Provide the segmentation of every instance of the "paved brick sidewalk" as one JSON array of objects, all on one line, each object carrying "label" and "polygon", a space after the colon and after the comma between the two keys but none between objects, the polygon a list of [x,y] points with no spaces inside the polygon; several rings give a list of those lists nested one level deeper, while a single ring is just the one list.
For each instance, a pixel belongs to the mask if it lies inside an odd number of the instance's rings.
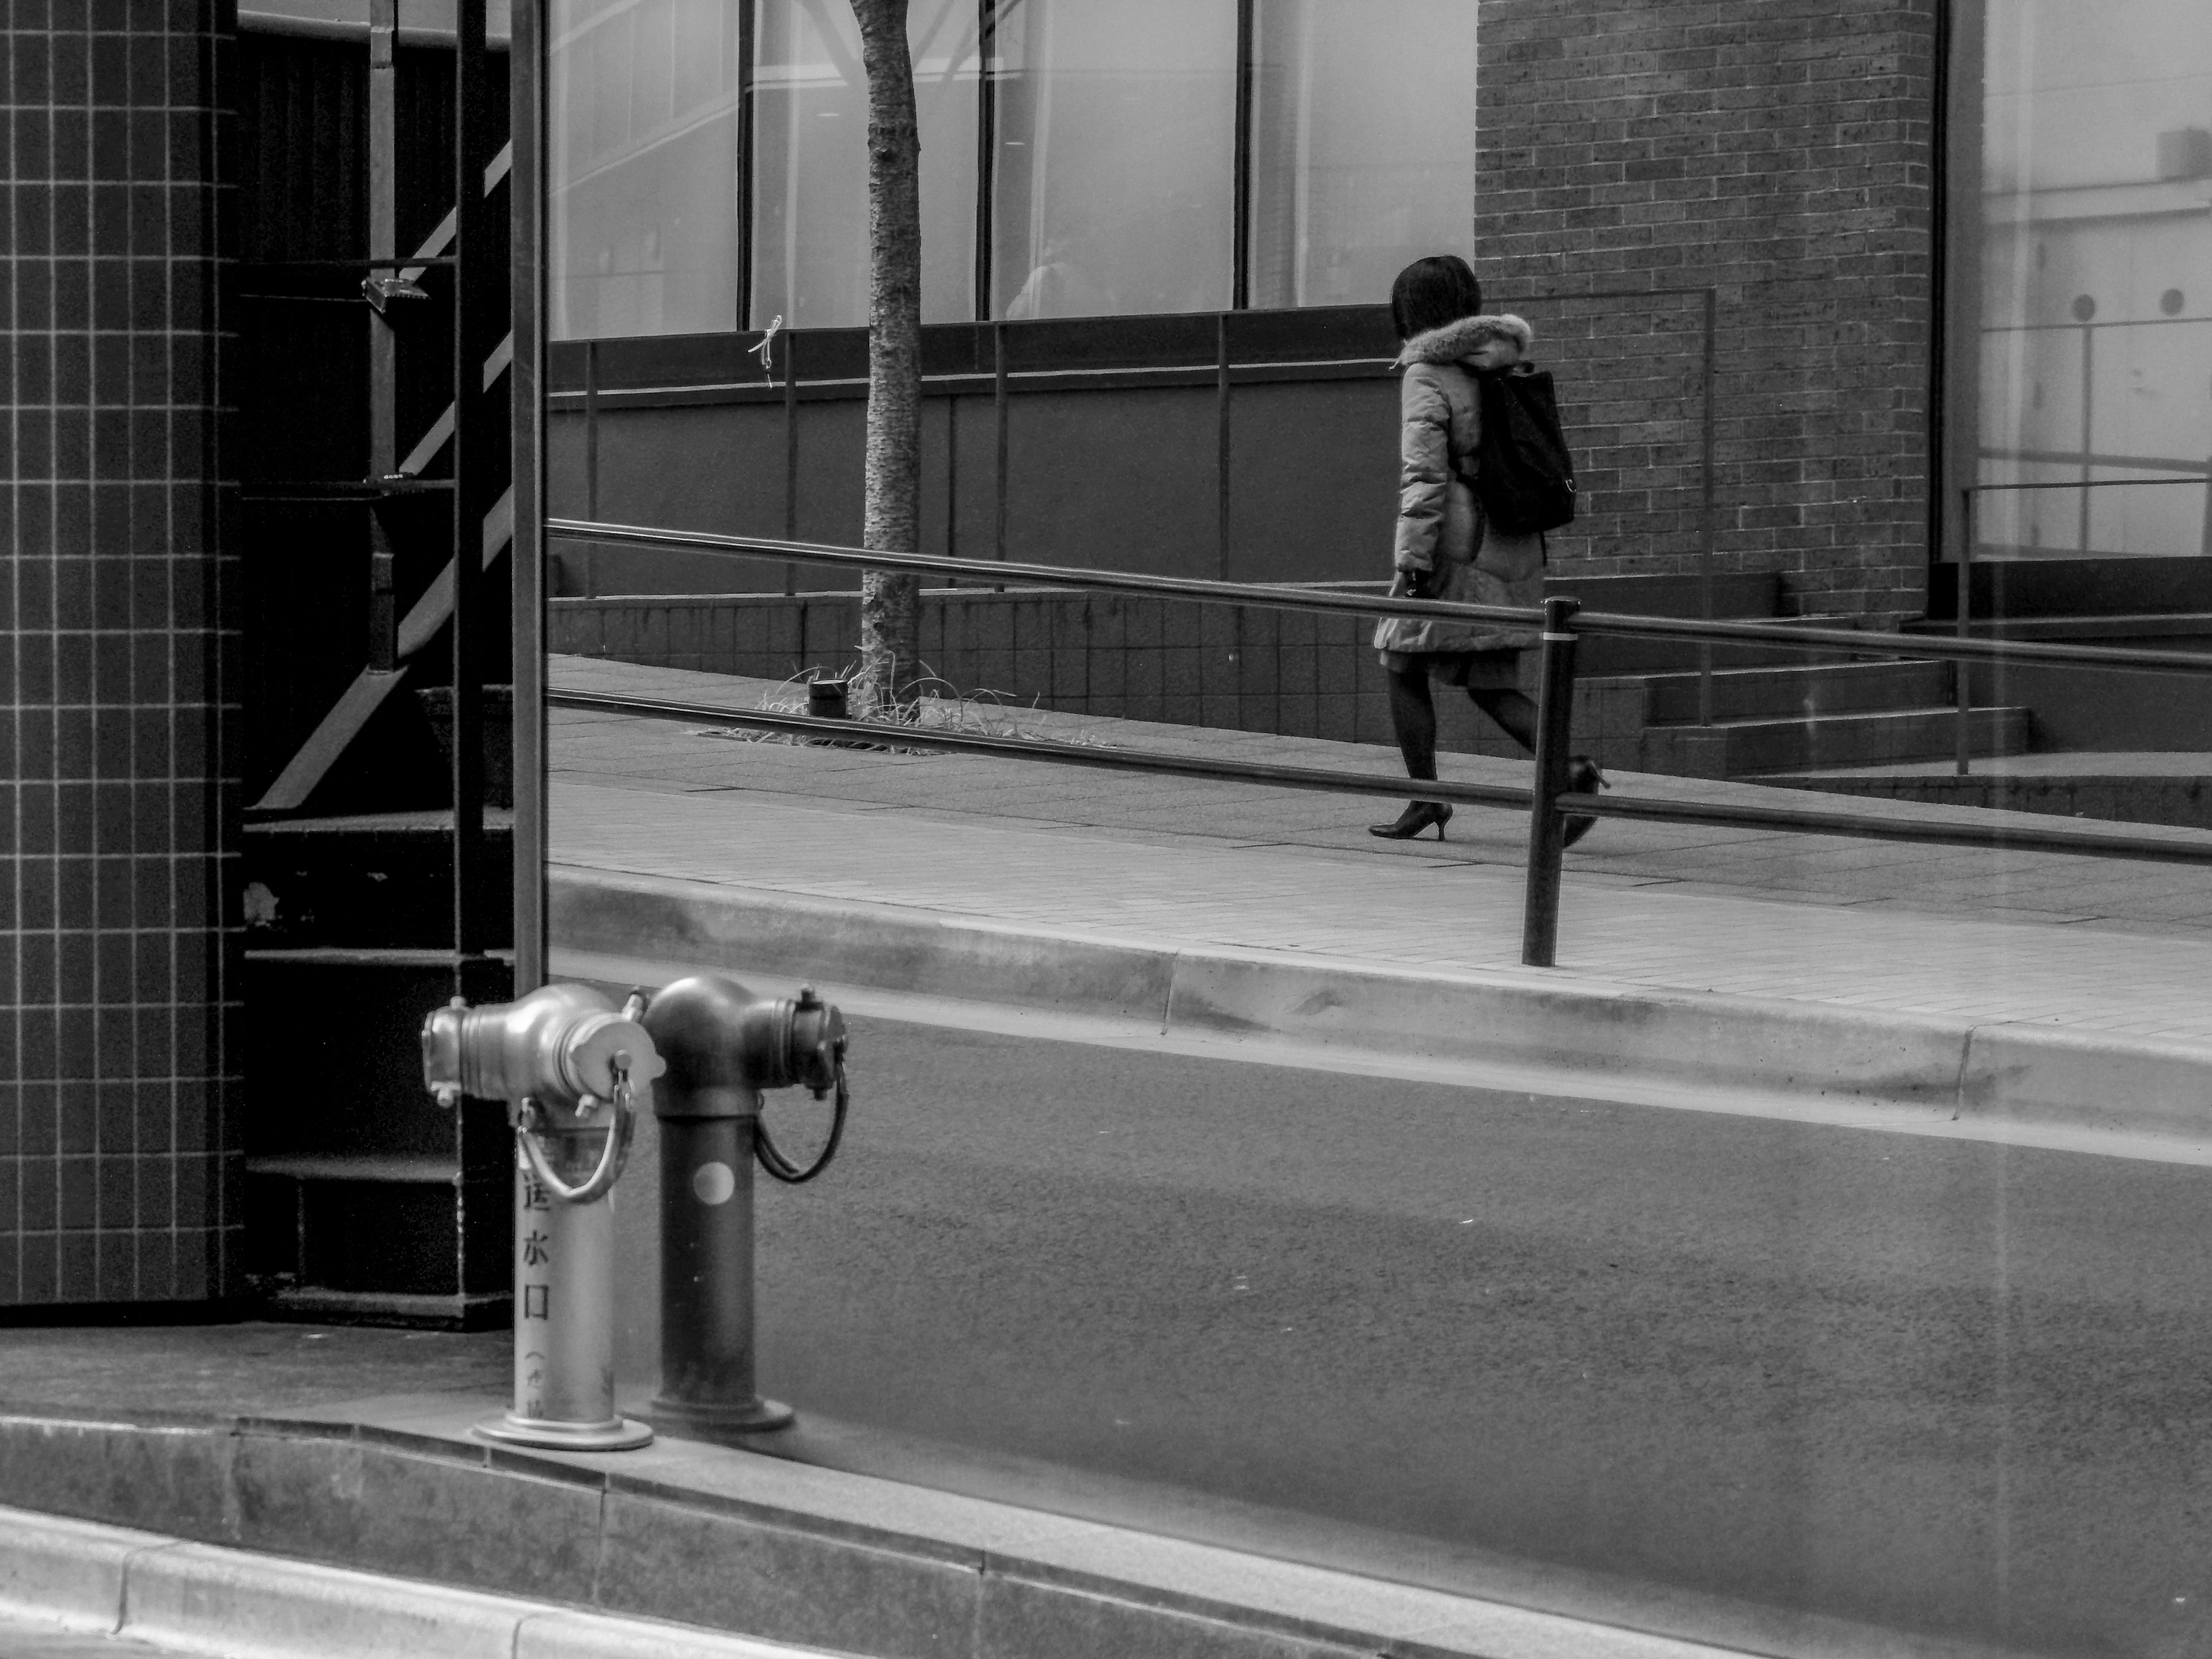
[{"label": "paved brick sidewalk", "polygon": [[[556,721],[553,852],[560,862],[918,908],[1027,926],[1165,942],[1252,945],[1358,961],[1526,974],[1518,965],[1522,821],[1517,813],[1462,810],[1446,843],[1384,844],[1364,833],[1381,804],[1368,799],[1117,775],[979,757],[884,754],[707,737],[675,723],[560,711]],[[1562,910],[1561,972],[1577,979],[2088,1027],[2212,1044],[2212,872],[2051,855],[1978,853],[1809,836],[1606,823],[1571,858]],[[1054,715],[1053,734],[1282,758],[1302,764],[1395,771],[1395,756],[1374,747],[1151,726]],[[556,659],[556,684],[755,704],[759,684],[598,661]],[[1620,784],[1648,793],[1747,788],[1635,776]],[[1450,769],[1470,779],[1512,776],[1512,763],[1457,757]],[[1943,816],[1960,810],[1884,803],[1901,814]]]}]

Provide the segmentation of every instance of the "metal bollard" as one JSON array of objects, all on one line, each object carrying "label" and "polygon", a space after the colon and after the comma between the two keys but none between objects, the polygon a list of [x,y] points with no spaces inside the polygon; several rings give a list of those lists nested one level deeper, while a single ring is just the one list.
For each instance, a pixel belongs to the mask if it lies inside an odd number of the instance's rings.
[{"label": "metal bollard", "polygon": [[1524,902],[1524,927],[1522,960],[1524,965],[1554,966],[1563,852],[1564,817],[1557,802],[1567,787],[1577,639],[1570,624],[1579,603],[1571,598],[1554,597],[1545,599],[1540,684],[1532,784],[1532,803]]},{"label": "metal bollard", "polygon": [[[842,1014],[805,987],[796,1000],[755,998],[742,984],[719,975],[698,975],[672,983],[653,996],[643,1023],[668,1068],[654,1095],[660,1143],[662,1381],[650,1413],[662,1428],[709,1439],[756,1433],[787,1425],[793,1412],[757,1393],[754,1333],[754,1160],[787,1182],[811,1179],[835,1156],[848,1101],[844,1064],[847,1036]],[[804,1170],[785,1160],[759,1125],[763,1089],[807,1085],[818,1100],[836,1090],[836,1115],[821,1156]]]},{"label": "metal bollard", "polygon": [[428,1017],[422,1033],[425,1084],[440,1104],[451,1109],[465,1096],[507,1101],[516,1152],[514,1230],[516,1300],[513,1402],[506,1413],[477,1425],[477,1434],[507,1443],[583,1450],[623,1450],[650,1443],[652,1429],[617,1413],[614,1398],[614,1241],[611,1194],[626,1160],[635,1121],[632,1091],[651,1085],[665,1067],[640,1019],[644,999],[635,994],[621,1013],[599,992],[576,985],[547,986],[513,1003],[470,1009],[460,998]]},{"label": "metal bollard", "polygon": [[838,679],[816,679],[808,683],[808,714],[811,717],[827,719],[849,719],[850,712],[848,681]]}]

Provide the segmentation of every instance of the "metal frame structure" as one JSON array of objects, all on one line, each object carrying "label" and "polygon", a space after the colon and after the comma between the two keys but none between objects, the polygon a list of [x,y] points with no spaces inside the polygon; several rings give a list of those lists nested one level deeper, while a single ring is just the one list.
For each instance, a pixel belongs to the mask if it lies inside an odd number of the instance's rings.
[{"label": "metal frame structure", "polygon": [[[329,143],[323,163],[365,173],[366,251],[357,258],[277,261],[258,267],[276,289],[359,272],[367,418],[359,475],[258,481],[241,492],[285,558],[343,559],[348,546],[308,540],[285,516],[289,503],[343,503],[364,515],[364,629],[331,630],[326,615],[278,615],[255,648],[312,660],[361,665],[249,811],[246,876],[268,891],[272,921],[245,953],[267,1024],[287,1033],[258,1057],[246,1141],[250,1250],[272,1312],[458,1326],[504,1316],[505,1138],[479,1105],[443,1119],[426,1115],[415,1091],[384,1084],[410,1056],[426,989],[481,1002],[512,994],[500,810],[489,799],[486,689],[508,678],[493,655],[511,620],[487,575],[513,539],[509,419],[541,404],[543,349],[536,336],[518,367],[507,318],[510,268],[521,263],[499,193],[518,157],[537,168],[542,143],[512,144],[500,111],[507,74],[526,109],[537,108],[535,57],[500,59],[487,36],[487,0],[459,0],[450,40],[403,40],[398,0],[369,0],[365,51],[364,155]],[[441,176],[453,206],[410,252],[403,244],[404,170],[414,168],[416,197]],[[543,623],[515,629],[519,722],[541,719]],[[250,388],[265,421],[321,417],[283,399],[329,385],[269,381]],[[515,861],[542,890],[543,811],[532,794]],[[518,214],[535,222],[542,173],[528,173],[508,193]],[[442,167],[424,168],[423,133],[451,135]],[[413,683],[443,698],[421,713],[396,695]],[[300,1016],[333,1005],[348,1011],[344,1032]],[[345,1085],[320,1090],[308,1080],[343,1055]],[[438,104],[443,62],[452,66],[451,109]],[[430,729],[441,720],[448,734],[440,769]],[[282,731],[289,710],[248,709]],[[442,807],[421,811],[421,789],[439,788]],[[337,902],[348,881],[373,897]],[[534,417],[517,425],[517,440],[543,429]]]}]

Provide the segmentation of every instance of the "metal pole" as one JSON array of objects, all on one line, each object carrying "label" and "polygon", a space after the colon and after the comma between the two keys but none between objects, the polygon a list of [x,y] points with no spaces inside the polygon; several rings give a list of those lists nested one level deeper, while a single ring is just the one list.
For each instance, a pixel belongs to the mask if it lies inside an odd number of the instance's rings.
[{"label": "metal pole", "polygon": [[[995,320],[992,325],[994,349],[994,559],[1002,562],[1006,559],[1009,476],[1009,380],[1005,323]],[[997,584],[994,591],[1004,592],[1003,584]]]},{"label": "metal pole", "polygon": [[1230,580],[1231,501],[1231,383],[1228,313],[1223,313],[1217,318],[1217,579]]},{"label": "metal pole", "polygon": [[[796,407],[795,331],[787,330],[784,334],[784,393],[783,403],[785,450],[784,513],[786,539],[797,541],[799,445]],[[787,562],[784,571],[784,592],[787,598],[796,593],[796,565]]]},{"label": "metal pole", "polygon": [[[547,775],[545,690],[546,549],[544,536],[545,468],[544,363],[548,289],[544,242],[545,76],[540,4],[514,6],[510,58],[509,307],[514,344],[509,381],[514,513],[510,574],[513,775],[514,785],[512,871],[515,991],[526,993],[546,982]],[[587,494],[597,500],[596,347],[587,346]],[[596,593],[596,550],[586,552],[590,590]]]},{"label": "metal pole", "polygon": [[1571,622],[1579,603],[1571,598],[1556,597],[1545,599],[1537,740],[1534,751],[1522,960],[1525,965],[1554,967],[1563,851],[1564,817],[1558,799],[1567,787],[1577,641]]},{"label": "metal pole", "polygon": [[[398,0],[372,0],[369,10],[368,95],[368,205],[369,255],[374,260],[397,257],[396,114],[395,53]],[[392,477],[398,469],[397,335],[387,302],[368,307],[368,450],[366,476],[372,480]],[[373,502],[369,514],[369,580],[368,666],[381,672],[397,668],[396,548],[388,518],[394,503]],[[387,267],[371,270],[371,278],[388,276]]]},{"label": "metal pole", "polygon": [[[1704,293],[1702,374],[1702,495],[1699,569],[1700,617],[1710,623],[1714,617],[1714,569],[1717,531],[1716,389],[1717,386],[1717,289],[1708,287]],[[1713,651],[1711,641],[1701,641],[1698,648],[1698,702],[1700,726],[1711,726],[1714,717],[1712,677]]]},{"label": "metal pole", "polygon": [[483,522],[497,494],[491,400],[483,388],[482,365],[497,340],[496,286],[512,253],[507,228],[496,224],[483,196],[483,168],[503,139],[491,124],[490,60],[486,40],[486,0],[459,0],[455,10],[456,60],[453,174],[455,206],[453,378],[453,438],[452,665],[453,922],[457,994],[478,998],[490,988],[474,976],[490,974],[485,872],[483,689]]},{"label": "metal pole", "polygon": [[1232,257],[1231,309],[1243,311],[1250,306],[1250,287],[1255,60],[1256,35],[1255,0],[1238,0],[1237,10],[1237,47],[1234,151],[1232,180]]},{"label": "metal pole", "polygon": [[2091,520],[2091,484],[2093,471],[2090,459],[2094,452],[2094,325],[2086,324],[2081,330],[2081,403],[2080,436],[2081,458],[2077,526],[2078,550],[2084,558],[2089,554]]},{"label": "metal pole", "polygon": [[[957,392],[948,388],[945,400],[946,427],[946,485],[945,553],[948,557],[958,557],[958,486]],[[957,586],[957,578],[949,580],[949,586]]]},{"label": "metal pole", "polygon": [[[1975,489],[1969,485],[1962,489],[1964,532],[1956,567],[1955,636],[1963,641],[1971,636],[1971,601],[1973,544],[1976,533]],[[1954,664],[1955,704],[1954,724],[1954,762],[1956,776],[1965,777],[1970,775],[1971,757],[1972,663],[1961,661]]]},{"label": "metal pole", "polygon": [[[599,343],[596,339],[585,342],[585,383],[584,401],[585,444],[585,484],[587,502],[596,504],[599,498]],[[599,597],[598,548],[588,545],[585,550],[586,597]],[[523,276],[519,265],[515,274],[517,282]],[[520,352],[521,343],[518,337],[517,348]],[[512,106],[520,111],[520,103]]]},{"label": "metal pole", "polygon": [[977,88],[976,211],[973,258],[973,319],[981,324],[992,316],[993,248],[995,217],[996,119],[995,69],[997,24],[995,0],[977,0]]}]

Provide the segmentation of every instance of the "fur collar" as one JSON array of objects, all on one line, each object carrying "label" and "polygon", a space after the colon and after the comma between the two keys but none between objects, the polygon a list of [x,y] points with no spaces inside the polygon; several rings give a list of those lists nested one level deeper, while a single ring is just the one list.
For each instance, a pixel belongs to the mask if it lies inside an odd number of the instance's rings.
[{"label": "fur collar", "polygon": [[1533,341],[1533,328],[1517,315],[1504,313],[1473,315],[1416,336],[1406,342],[1396,362],[1400,368],[1417,362],[1449,362],[1468,356],[1489,342],[1502,340],[1510,342],[1522,356],[1527,354]]}]

